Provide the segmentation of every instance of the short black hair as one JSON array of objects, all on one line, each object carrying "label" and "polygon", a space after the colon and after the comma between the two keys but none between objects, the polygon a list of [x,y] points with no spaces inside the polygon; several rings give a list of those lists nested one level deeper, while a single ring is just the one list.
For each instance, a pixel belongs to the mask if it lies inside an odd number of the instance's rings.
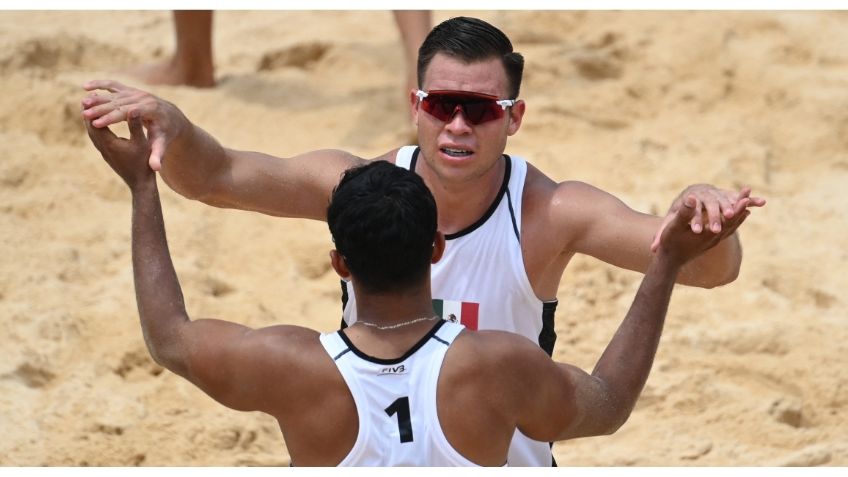
[{"label": "short black hair", "polygon": [[509,84],[508,99],[518,99],[523,73],[524,59],[521,54],[513,50],[513,46],[508,37],[499,29],[480,19],[468,17],[456,17],[447,20],[434,27],[425,39],[418,51],[417,75],[418,87],[423,88],[424,76],[427,68],[435,55],[441,53],[458,59],[468,63],[499,58],[504,66]]},{"label": "short black hair", "polygon": [[372,293],[396,292],[421,284],[429,274],[434,241],[437,228],[437,213],[435,201],[429,189],[417,174],[385,161],[373,162],[347,170],[333,192],[327,212],[327,222],[337,250],[343,257],[350,272],[363,288]]}]

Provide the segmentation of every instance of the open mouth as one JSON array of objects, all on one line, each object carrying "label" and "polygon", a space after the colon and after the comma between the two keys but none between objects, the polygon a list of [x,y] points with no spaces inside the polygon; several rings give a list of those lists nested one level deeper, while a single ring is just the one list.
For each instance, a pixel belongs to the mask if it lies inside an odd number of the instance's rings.
[{"label": "open mouth", "polygon": [[469,156],[473,154],[473,152],[468,150],[444,147],[440,149],[443,153],[451,157],[465,157]]}]

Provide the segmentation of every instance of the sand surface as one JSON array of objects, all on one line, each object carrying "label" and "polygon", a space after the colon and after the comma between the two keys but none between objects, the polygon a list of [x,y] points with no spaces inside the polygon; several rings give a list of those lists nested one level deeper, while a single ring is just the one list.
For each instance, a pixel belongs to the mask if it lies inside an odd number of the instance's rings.
[{"label": "sand surface", "polygon": [[[528,105],[522,130],[511,139],[506,152],[524,156],[556,180],[578,179],[612,192],[639,211],[663,213],[677,193],[690,183],[706,182],[729,188],[748,184],[771,202],[752,216],[741,232],[745,251],[741,274],[734,284],[711,290],[677,288],[653,372],[632,418],[616,435],[559,443],[553,448],[560,465],[848,465],[848,304],[845,297],[848,244],[848,13],[476,12],[508,33],[528,63],[522,94]],[[130,266],[128,193],[87,140],[78,113],[84,80],[116,76],[113,71],[167,55],[173,44],[169,12],[0,12],[0,357],[0,465],[287,465],[288,455],[276,422],[267,415],[230,411],[150,360],[138,326]],[[342,148],[370,158],[405,142],[412,130],[401,94],[404,70],[398,35],[389,12],[222,12],[215,17],[215,52],[219,87],[209,90],[174,87],[151,87],[228,146],[286,156],[317,148]],[[329,331],[340,322],[339,285],[326,259],[330,243],[325,224],[212,208],[183,198],[161,187],[171,248],[192,316],[221,317],[256,327],[291,322]],[[556,357],[590,369],[628,308],[640,276],[580,257],[569,266],[559,291]],[[457,12],[436,12],[437,22]]]}]

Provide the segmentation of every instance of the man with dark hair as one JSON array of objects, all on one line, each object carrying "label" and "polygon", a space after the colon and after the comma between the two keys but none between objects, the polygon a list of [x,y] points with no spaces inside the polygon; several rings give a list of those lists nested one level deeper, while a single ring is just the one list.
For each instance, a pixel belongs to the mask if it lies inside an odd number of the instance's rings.
[{"label": "man with dark hair", "polygon": [[326,216],[337,248],[331,252],[331,265],[357,291],[359,320],[342,331],[324,334],[302,327],[280,325],[256,330],[218,319],[190,320],[168,249],[155,174],[146,164],[149,148],[138,113],[129,119],[130,140],[118,138],[107,128],[97,129],[86,123],[92,141],[115,172],[127,183],[132,195],[132,261],[140,321],[147,346],[156,362],[192,382],[214,399],[235,410],[267,412],[278,420],[294,465],[437,466],[462,465],[504,466],[513,434],[518,431],[541,442],[610,433],[625,423],[646,381],[657,348],[676,275],[685,262],[720,242],[746,219],[748,198],[738,201],[733,218],[725,221],[722,232],[694,234],[687,226],[695,214],[695,197],[687,196],[680,211],[664,230],[632,306],[590,375],[573,366],[553,362],[536,344],[516,334],[498,331],[467,332],[462,325],[440,319],[432,313],[429,264],[438,261],[445,248],[445,236],[437,230],[436,202],[419,176],[381,160],[347,171],[333,194]]},{"label": "man with dark hair", "polygon": [[[523,61],[506,36],[494,26],[477,19],[457,17],[436,26],[419,49],[418,90],[409,94],[420,147],[403,146],[376,157],[417,173],[432,192],[439,211],[438,227],[446,236],[444,256],[431,270],[433,309],[439,316],[460,322],[468,328],[511,331],[532,340],[551,356],[555,342],[554,319],[559,284],[566,266],[578,252],[630,270],[646,272],[664,229],[677,218],[686,197],[694,198],[693,234],[719,234],[726,239],[682,268],[677,282],[707,288],[729,283],[737,277],[743,256],[737,234],[724,235],[723,222],[738,217],[740,203],[750,208],[765,205],[765,200],[751,196],[749,187],[734,192],[703,184],[689,186],[674,200],[665,218],[636,212],[614,196],[585,183],[570,180],[558,184],[520,157],[504,154],[508,137],[519,132],[526,106],[518,97]],[[326,220],[326,205],[342,171],[369,161],[339,150],[318,150],[286,159],[226,148],[189,120],[174,105],[152,95],[105,79],[86,83],[87,90],[107,89],[111,94],[91,93],[83,100],[83,117],[98,128],[126,120],[129,111],[138,112],[147,125],[152,147],[149,163],[177,193],[215,206],[257,211],[277,216]],[[509,457],[510,465],[552,465],[549,442],[530,440],[517,431]],[[342,281],[343,326],[357,322],[359,293],[349,280]]]},{"label": "man with dark hair", "polygon": [[[437,214],[434,199],[420,177],[408,178],[409,172],[393,166],[386,161],[376,161],[371,169],[364,167],[348,170],[334,194],[327,212],[327,220],[337,252],[344,257],[347,268],[356,275],[360,287],[372,291],[397,291],[421,282],[429,273],[433,242],[436,232]],[[355,178],[359,179],[356,183],[343,188]]]}]

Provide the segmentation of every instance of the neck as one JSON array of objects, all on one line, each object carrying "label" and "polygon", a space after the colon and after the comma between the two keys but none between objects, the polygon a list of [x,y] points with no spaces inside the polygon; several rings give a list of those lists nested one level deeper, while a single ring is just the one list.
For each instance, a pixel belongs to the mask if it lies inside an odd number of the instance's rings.
[{"label": "neck", "polygon": [[468,227],[480,219],[495,199],[502,186],[505,170],[505,161],[501,159],[493,163],[492,167],[478,175],[459,181],[447,179],[431,168],[425,160],[419,162],[419,173],[433,194],[439,212],[438,217],[438,229],[447,235],[459,232]]},{"label": "neck", "polygon": [[[358,287],[355,281],[353,283],[357,309],[358,320],[382,327],[390,327],[394,325],[402,325],[418,318],[428,318],[433,316],[433,310],[429,279],[424,284],[399,292],[376,294],[367,292]],[[417,323],[409,326],[409,328],[417,328]]]}]

